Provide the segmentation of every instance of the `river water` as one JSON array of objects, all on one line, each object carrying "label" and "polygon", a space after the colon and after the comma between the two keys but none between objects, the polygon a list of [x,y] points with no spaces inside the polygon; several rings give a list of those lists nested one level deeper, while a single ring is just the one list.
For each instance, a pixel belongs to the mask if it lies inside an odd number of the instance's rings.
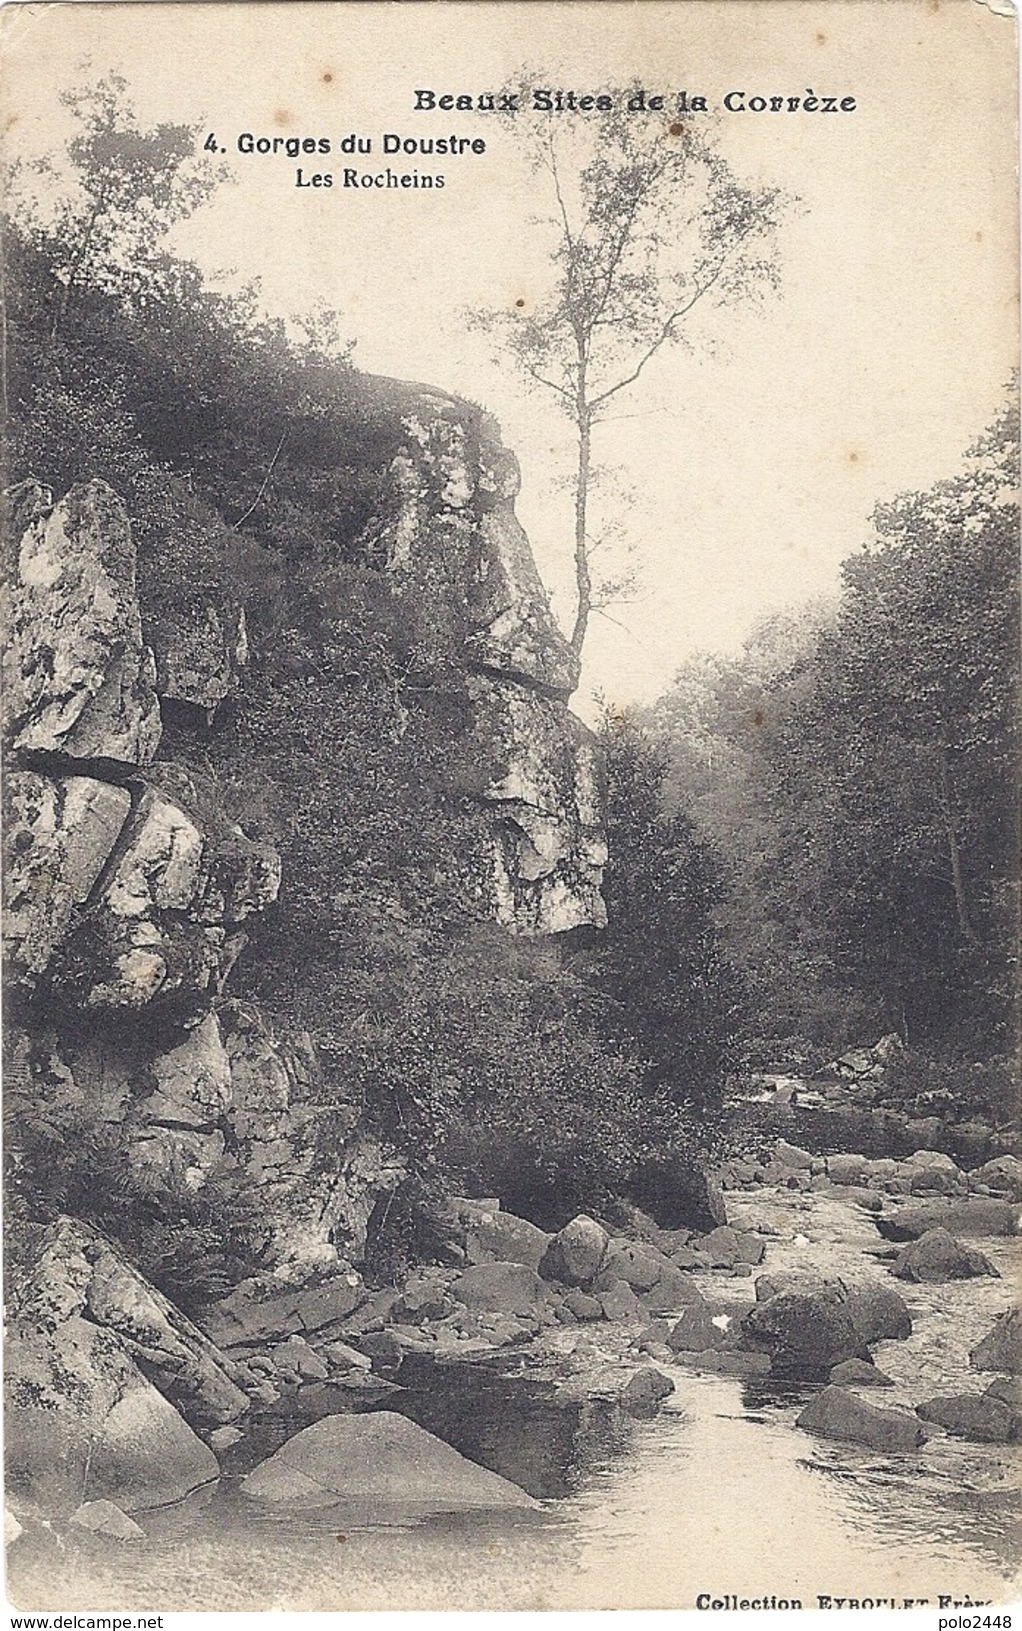
[{"label": "river water", "polygon": [[[699,1594],[776,1598],[816,1608],[818,1597],[957,1599],[1009,1601],[1018,1593],[1017,1464],[1014,1448],[974,1445],[939,1434],[912,1455],[886,1455],[810,1437],[792,1424],[809,1390],[778,1392],[763,1384],[677,1367],[668,1368],[677,1388],[654,1420],[637,1423],[598,1403],[555,1409],[513,1381],[457,1399],[411,1398],[402,1408],[504,1474],[516,1477],[542,1499],[535,1512],[424,1521],[349,1507],[287,1520],[254,1511],[229,1478],[176,1509],[144,1517],[147,1544],[23,1537],[10,1554],[9,1594],[19,1607],[39,1610],[472,1609],[693,1608]],[[875,1358],[898,1387],[863,1395],[877,1403],[913,1405],[937,1393],[979,1392],[989,1379],[969,1369],[967,1352],[1011,1301],[1011,1242],[981,1241],[1005,1278],[905,1288],[915,1326],[908,1342],[879,1344]],[[827,1196],[765,1190],[729,1198],[734,1223],[771,1230],[765,1268],[800,1267],[860,1279],[886,1275],[865,1253],[882,1243],[865,1213]],[[721,1306],[753,1298],[752,1281],[700,1275],[701,1289]]]}]

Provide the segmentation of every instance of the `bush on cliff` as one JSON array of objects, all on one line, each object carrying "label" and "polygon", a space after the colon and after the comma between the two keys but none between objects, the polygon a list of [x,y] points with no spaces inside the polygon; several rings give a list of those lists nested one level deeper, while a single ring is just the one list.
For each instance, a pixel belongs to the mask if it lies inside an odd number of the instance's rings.
[{"label": "bush on cliff", "polygon": [[142,1177],[133,1170],[130,1135],[124,1123],[102,1123],[86,1114],[71,1077],[57,1076],[45,1084],[8,1072],[3,1096],[6,1206],[5,1251],[16,1256],[32,1225],[45,1224],[64,1212],[92,1224],[121,1245],[140,1271],[190,1316],[197,1316],[208,1302],[221,1296],[257,1267],[265,1226],[260,1224],[260,1191],[229,1156],[220,1162],[199,1191]]}]

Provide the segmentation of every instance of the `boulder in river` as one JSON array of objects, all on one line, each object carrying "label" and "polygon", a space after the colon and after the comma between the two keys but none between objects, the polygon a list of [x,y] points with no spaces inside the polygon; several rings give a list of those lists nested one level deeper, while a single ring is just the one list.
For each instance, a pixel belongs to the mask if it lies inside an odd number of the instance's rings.
[{"label": "boulder in river", "polygon": [[668,1263],[662,1270],[657,1282],[649,1291],[642,1293],[642,1301],[650,1313],[657,1314],[673,1313],[701,1296],[690,1275],[672,1263]]},{"label": "boulder in river", "polygon": [[953,1435],[977,1442],[1004,1443],[1017,1441],[1022,1434],[1022,1414],[1003,1401],[988,1395],[962,1394],[931,1399],[917,1406],[917,1413],[921,1419],[938,1424]]},{"label": "boulder in river", "polygon": [[952,1175],[961,1175],[957,1164],[953,1158],[944,1152],[932,1149],[920,1149],[903,1159],[902,1165],[917,1169],[940,1170],[945,1171]]},{"label": "boulder in river", "polygon": [[757,1235],[738,1231],[729,1226],[720,1226],[695,1242],[698,1250],[705,1255],[712,1267],[734,1267],[740,1263],[758,1264],[764,1256],[764,1244]]},{"label": "boulder in river", "polygon": [[133,1520],[114,1502],[102,1499],[83,1502],[72,1515],[70,1522],[78,1527],[102,1536],[120,1541],[145,1539],[145,1534],[141,1527]]},{"label": "boulder in river", "polygon": [[860,1284],[847,1284],[848,1310],[859,1340],[867,1346],[882,1340],[904,1340],[912,1334],[912,1318],[905,1300],[895,1289],[876,1280]]},{"label": "boulder in river", "polygon": [[635,1291],[623,1280],[613,1280],[603,1289],[595,1293],[605,1319],[613,1321],[646,1321],[647,1312]]},{"label": "boulder in river", "polygon": [[675,1383],[653,1366],[645,1366],[633,1374],[619,1396],[622,1407],[630,1414],[644,1416],[652,1414],[657,1408],[661,1400],[675,1391]]},{"label": "boulder in river", "polygon": [[899,1292],[880,1281],[857,1283],[845,1282],[837,1278],[828,1279],[811,1271],[792,1270],[760,1275],[755,1282],[756,1303],[764,1303],[782,1294],[837,1300],[843,1305],[851,1321],[857,1342],[864,1348],[880,1340],[903,1339],[911,1335],[912,1321],[908,1306]]},{"label": "boulder in river", "polygon": [[813,1165],[814,1158],[810,1152],[792,1144],[783,1139],[779,1139],[774,1147],[773,1156],[773,1161],[793,1170],[811,1171]]},{"label": "boulder in river", "polygon": [[851,1442],[887,1452],[914,1450],[924,1441],[925,1433],[918,1420],[902,1412],[879,1408],[859,1399],[839,1386],[830,1385],[826,1387],[809,1402],[796,1419],[796,1426],[819,1436]]},{"label": "boulder in river", "polygon": [[452,1295],[469,1309],[513,1314],[534,1315],[547,1294],[539,1275],[526,1265],[511,1261],[474,1265],[450,1286]]},{"label": "boulder in river", "polygon": [[916,1239],[934,1228],[943,1228],[960,1237],[1009,1236],[1018,1233],[1019,1207],[1008,1202],[994,1198],[973,1197],[959,1200],[939,1200],[901,1208],[887,1215],[876,1218],[876,1226],[885,1239],[900,1242]]},{"label": "boulder in river", "polygon": [[1013,1201],[1022,1201],[1022,1162],[1017,1157],[1009,1155],[1001,1155],[990,1160],[970,1173],[970,1183],[975,1185],[982,1184],[994,1192],[1003,1193]]},{"label": "boulder in river", "polygon": [[[282,1340],[297,1331],[313,1332],[346,1320],[367,1301],[367,1293],[358,1273],[350,1269],[305,1288],[294,1287],[281,1291],[273,1280],[267,1286],[255,1280],[244,1281],[225,1297],[207,1309],[203,1322],[205,1330],[222,1347],[254,1345],[275,1339]],[[397,1302],[398,1292],[388,1292],[392,1302]]]},{"label": "boulder in river", "polygon": [[619,1279],[624,1281],[639,1293],[648,1292],[656,1285],[663,1271],[674,1267],[670,1260],[659,1248],[642,1241],[632,1241],[622,1237],[618,1237],[611,1240],[601,1268],[597,1290],[603,1280]]},{"label": "boulder in river", "polygon": [[697,1371],[747,1378],[762,1378],[771,1372],[770,1356],[764,1353],[725,1348],[698,1351],[678,1350],[673,1354],[674,1362]]},{"label": "boulder in river", "polygon": [[938,1195],[957,1195],[968,1190],[968,1181],[964,1173],[956,1168],[949,1170],[942,1167],[921,1166],[913,1170],[910,1177],[909,1186],[911,1194]]},{"label": "boulder in river", "polygon": [[292,1510],[303,1510],[355,1502],[366,1517],[375,1509],[410,1511],[421,1515],[492,1509],[532,1509],[537,1503],[515,1484],[474,1463],[408,1419],[391,1411],[327,1416],[297,1434],[244,1479],[240,1491],[250,1499]]},{"label": "boulder in river", "polygon": [[466,1252],[470,1263],[482,1263],[490,1261],[512,1261],[537,1269],[550,1242],[551,1236],[526,1219],[504,1211],[498,1211],[491,1214],[483,1214],[469,1223],[466,1229]]},{"label": "boulder in river", "polygon": [[244,1439],[245,1435],[240,1429],[232,1426],[223,1426],[212,1431],[209,1436],[210,1447],[218,1454],[222,1454]]},{"label": "boulder in river", "polygon": [[935,1228],[904,1247],[891,1271],[895,1276],[909,1281],[934,1283],[987,1276],[998,1276],[998,1271],[985,1255],[974,1248],[966,1246],[943,1228]]},{"label": "boulder in river", "polygon": [[702,1352],[723,1347],[726,1339],[724,1330],[714,1324],[708,1307],[704,1304],[690,1306],[684,1309],[680,1317],[667,1336],[667,1344],[674,1352]]},{"label": "boulder in river", "polygon": [[127,1261],[120,1249],[91,1226],[69,1216],[60,1216],[36,1234],[27,1262],[20,1269],[9,1296],[13,1320],[22,1327],[57,1332],[63,1321],[77,1315],[114,1334],[126,1353],[195,1428],[232,1422],[248,1410],[248,1398],[241,1385],[247,1376]]},{"label": "boulder in river", "polygon": [[742,1339],[745,1346],[768,1352],[771,1358],[771,1371],[776,1376],[810,1380],[825,1379],[835,1365],[847,1358],[868,1357],[849,1310],[847,1292],[838,1283],[819,1292],[781,1294],[766,1301],[754,1303],[742,1321]]},{"label": "boulder in river", "polygon": [[1022,1412],[1022,1377],[1005,1375],[996,1377],[984,1391],[984,1397],[995,1399],[1007,1404],[1017,1411]]},{"label": "boulder in river", "polygon": [[838,1185],[827,1181],[819,1187],[824,1193],[829,1192],[834,1199],[858,1206],[867,1212],[878,1213],[883,1209],[883,1199],[878,1190],[849,1183]]},{"label": "boulder in river", "polygon": [[603,1307],[597,1297],[578,1288],[573,1288],[564,1297],[563,1306],[577,1321],[585,1323],[604,1319]]},{"label": "boulder in river", "polygon": [[579,1214],[560,1230],[550,1243],[541,1261],[539,1271],[544,1279],[557,1281],[570,1286],[588,1286],[599,1273],[609,1248],[609,1237],[600,1224],[586,1214]]},{"label": "boulder in river", "polygon": [[76,1508],[83,1498],[112,1500],[129,1512],[169,1505],[220,1476],[216,1456],[132,1362],[114,1333],[74,1313],[51,1332],[22,1330],[7,1341],[5,1360],[7,1403],[5,1413],[6,1468],[9,1492],[51,1514]]},{"label": "boulder in river", "polygon": [[298,1380],[325,1380],[329,1374],[328,1366],[304,1338],[296,1334],[271,1348],[270,1353],[277,1374],[286,1378],[293,1376]]},{"label": "boulder in river", "polygon": [[872,1362],[859,1359],[848,1359],[838,1364],[831,1370],[829,1379],[831,1383],[843,1387],[891,1387],[895,1385],[892,1379],[876,1367]]},{"label": "boulder in river", "polygon": [[765,1302],[776,1296],[792,1293],[805,1296],[823,1294],[840,1282],[810,1270],[776,1270],[756,1277],[754,1285],[755,1301]]},{"label": "boulder in river", "polygon": [[836,1154],[826,1157],[826,1175],[835,1185],[860,1185],[863,1181],[868,1158],[861,1154]]},{"label": "boulder in river", "polygon": [[999,1316],[991,1330],[970,1352],[970,1363],[975,1369],[1000,1371],[1015,1375],[1022,1373],[1022,1309],[1014,1308]]}]

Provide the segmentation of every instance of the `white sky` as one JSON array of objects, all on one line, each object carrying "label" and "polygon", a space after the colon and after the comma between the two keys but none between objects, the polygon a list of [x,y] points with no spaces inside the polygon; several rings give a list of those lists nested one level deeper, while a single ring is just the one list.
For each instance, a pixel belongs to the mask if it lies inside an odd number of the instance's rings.
[{"label": "white sky", "polygon": [[[1016,353],[1015,25],[973,0],[603,0],[533,4],[93,5],[18,7],[3,10],[9,151],[30,155],[51,147],[68,126],[57,93],[81,79],[80,63],[126,75],[142,121],[204,122],[228,148],[237,178],[179,232],[178,246],[206,266],[260,279],[266,307],[286,315],[320,299],[339,308],[362,368],[437,385],[481,401],[497,415],[524,468],[519,512],[563,621],[571,621],[571,499],[556,483],[571,466],[571,429],[548,398],[527,393],[508,367],[493,364],[491,340],[465,326],[463,310],[527,299],[544,277],[542,240],[528,220],[540,205],[511,135],[481,114],[414,114],[414,88],[485,91],[519,78],[524,64],[544,64],[548,84],[584,91],[639,79],[650,91],[703,93],[716,105],[726,91],[857,96],[852,116],[721,114],[721,144],[740,175],[798,196],[780,240],[781,290],[756,309],[702,310],[692,328],[693,349],[661,355],[600,435],[595,457],[619,465],[635,496],[622,516],[644,578],[643,598],[613,613],[627,628],[594,619],[576,708],[586,716],[596,687],[618,702],[653,698],[692,649],[736,646],[759,613],[836,589],[839,562],[865,539],[874,502],[944,477],[997,409]],[[333,190],[296,190],[291,160],[237,156],[237,133],[380,137],[383,133],[485,135],[487,156],[450,161],[323,158],[305,165],[334,171]],[[376,168],[445,169],[444,192],[355,192],[338,186],[344,163]]]}]

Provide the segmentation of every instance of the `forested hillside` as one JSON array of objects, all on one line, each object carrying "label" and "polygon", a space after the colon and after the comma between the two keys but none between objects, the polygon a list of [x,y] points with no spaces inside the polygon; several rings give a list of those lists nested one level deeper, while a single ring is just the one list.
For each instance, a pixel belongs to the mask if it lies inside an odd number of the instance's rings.
[{"label": "forested hillside", "polygon": [[747,979],[747,1027],[761,1061],[816,1064],[849,1044],[893,1032],[909,1047],[899,1068],[906,1092],[966,1108],[995,1102],[1001,1116],[1011,1112],[1016,1024],[1018,837],[1018,417],[1013,392],[1003,412],[944,483],[878,506],[871,539],[844,564],[840,599],[762,622],[737,659],[706,656],[687,664],[646,721],[668,756],[668,793],[726,858],[727,889],[718,916],[727,950]]}]

